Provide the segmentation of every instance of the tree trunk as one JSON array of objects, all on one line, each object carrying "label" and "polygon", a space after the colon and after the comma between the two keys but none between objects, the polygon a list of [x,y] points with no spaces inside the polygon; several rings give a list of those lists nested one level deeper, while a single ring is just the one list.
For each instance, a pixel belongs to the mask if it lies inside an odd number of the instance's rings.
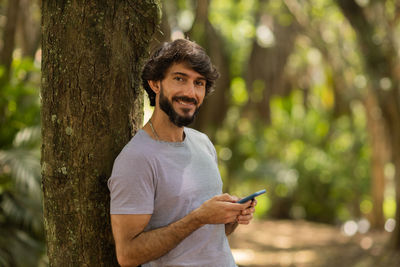
[{"label": "tree trunk", "polygon": [[248,117],[253,118],[252,114],[254,110],[257,117],[267,125],[270,121],[270,100],[273,95],[283,95],[287,94],[283,77],[286,64],[289,57],[293,50],[295,39],[297,35],[297,26],[294,22],[287,26],[281,25],[275,17],[267,17],[265,11],[260,10],[257,15],[258,27],[268,27],[273,33],[276,42],[268,46],[266,44],[262,46],[257,38],[254,39],[246,73],[246,86],[249,92],[249,100],[246,106],[245,111]]},{"label": "tree trunk", "polygon": [[215,91],[205,99],[200,112],[194,123],[193,127],[207,134],[210,139],[214,141],[217,129],[221,126],[226,116],[228,107],[229,97],[228,93],[230,88],[230,81],[229,58],[226,52],[226,47],[223,40],[208,19],[208,12],[210,1],[197,1],[196,17],[191,30],[187,33],[190,38],[202,46],[208,53],[213,63],[217,68],[220,73],[220,78],[216,81]]},{"label": "tree trunk", "polygon": [[168,20],[168,15],[166,11],[166,4],[163,0],[161,4],[162,8],[162,14],[161,21],[159,27],[159,28],[154,35],[150,44],[150,49],[148,50],[152,51],[156,48],[162,43],[167,42],[171,40],[171,29]]},{"label": "tree trunk", "polygon": [[374,95],[369,91],[364,101],[364,104],[366,108],[367,124],[372,154],[371,157],[371,191],[373,206],[371,217],[371,224],[372,228],[382,230],[385,222],[383,208],[385,185],[385,181],[384,168],[385,164],[388,160],[388,149],[386,133],[382,119],[382,115]]},{"label": "tree trunk", "polygon": [[[392,160],[395,167],[396,205],[397,206],[395,218],[397,225],[392,235],[391,244],[396,250],[400,250],[400,188],[400,87],[400,75],[397,70],[400,68],[400,64],[398,61],[396,45],[393,39],[394,30],[388,29],[392,31],[387,33],[386,40],[381,44],[375,42],[373,38],[376,31],[375,25],[368,20],[363,9],[353,0],[335,0],[348,20],[356,32],[359,45],[364,57],[365,68],[371,79],[373,91],[377,99],[383,114],[383,116],[389,135],[392,154]],[[382,87],[382,81],[390,81],[389,86]],[[382,4],[379,1],[374,4]],[[380,18],[382,20],[387,18]]]},{"label": "tree trunk", "polygon": [[17,38],[18,36],[17,45],[21,46],[22,52],[22,57],[29,57],[34,58],[36,52],[40,44],[40,20],[38,19],[36,20],[33,15],[35,10],[34,10],[33,6],[36,6],[35,1],[29,0],[20,0],[20,15],[18,18],[19,22],[18,23]]},{"label": "tree trunk", "polygon": [[[363,100],[366,111],[371,150],[371,191],[373,206],[372,214],[370,216],[372,227],[376,229],[383,229],[384,220],[383,207],[385,183],[384,170],[384,166],[388,159],[388,138],[385,131],[379,107],[375,97],[369,89],[365,96],[356,96]],[[319,49],[327,64],[331,66],[333,78],[332,81],[332,86],[334,90],[335,102],[335,115],[339,116],[342,114],[350,114],[349,102],[354,98],[351,88],[354,85],[349,85],[344,78],[345,76],[346,67],[340,59],[346,55],[341,55],[341,51],[325,42],[321,36],[321,30],[322,26],[316,25],[312,26],[309,19],[302,11],[302,6],[296,1],[285,0],[285,3],[299,24],[301,31],[309,37],[315,47]],[[358,206],[356,210],[360,210]],[[357,205],[359,206],[358,200]]]},{"label": "tree trunk", "polygon": [[[354,86],[346,84],[346,80],[344,79],[346,70],[342,58],[343,57],[342,52],[338,47],[333,46],[325,42],[322,37],[322,33],[324,29],[323,23],[318,24],[311,20],[303,9],[304,8],[298,1],[284,0],[285,4],[292,15],[296,20],[299,31],[308,37],[311,41],[314,47],[316,47],[321,53],[326,63],[332,68],[332,85],[334,96],[334,115],[338,117],[344,114],[351,114],[349,103],[354,98],[353,90],[349,90]],[[294,78],[297,84],[303,74],[299,72]],[[341,43],[340,39],[337,43]]]},{"label": "tree trunk", "polygon": [[16,28],[18,17],[18,12],[20,0],[8,0],[7,15],[7,19],[5,27],[3,33],[3,46],[0,55],[0,64],[4,66],[4,73],[2,78],[1,76],[1,82],[3,83],[8,81],[10,77],[10,71],[12,60],[12,55],[14,50],[15,42],[15,36]]},{"label": "tree trunk", "polygon": [[106,184],[111,172],[114,159],[123,147],[142,124],[143,95],[140,85],[140,73],[150,40],[158,25],[158,0],[135,1],[80,1],[42,1],[42,108],[42,171],[44,202],[44,215],[47,244],[50,266],[117,266],[110,225],[109,208],[109,192]]}]

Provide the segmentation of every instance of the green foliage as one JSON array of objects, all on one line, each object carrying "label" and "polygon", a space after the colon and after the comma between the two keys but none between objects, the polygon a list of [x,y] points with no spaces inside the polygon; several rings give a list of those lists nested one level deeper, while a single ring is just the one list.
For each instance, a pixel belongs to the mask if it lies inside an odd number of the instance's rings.
[{"label": "green foliage", "polygon": [[[245,195],[255,188],[267,187],[268,191],[267,197],[272,209],[279,206],[279,211],[274,212],[270,210],[276,217],[304,218],[311,220],[332,223],[345,220],[352,216],[356,216],[361,211],[353,209],[360,206],[361,198],[369,193],[369,150],[366,144],[365,119],[363,107],[360,103],[354,102],[351,115],[333,119],[328,109],[323,109],[322,97],[319,103],[311,97],[305,100],[303,91],[295,90],[289,97],[275,97],[271,104],[272,114],[272,121],[270,126],[264,128],[253,120],[239,119],[235,127],[237,132],[241,135],[229,140],[227,146],[217,146],[221,161],[221,166],[228,165],[230,180],[237,195]],[[227,147],[231,148],[230,157],[225,157]],[[325,88],[315,88],[316,94],[320,94]],[[304,107],[305,102],[309,104],[308,108]],[[218,135],[220,142],[223,134]]]},{"label": "green foliage", "polygon": [[[231,55],[231,105],[224,123],[216,134],[216,146],[220,161],[220,170],[226,186],[225,190],[239,196],[245,195],[259,189],[266,187],[269,194],[260,198],[259,202],[262,208],[258,211],[258,216],[266,216],[292,218],[302,218],[323,222],[333,223],[368,214],[372,207],[370,192],[370,150],[367,138],[365,111],[360,99],[365,92],[368,78],[363,72],[361,62],[362,56],[358,50],[354,33],[335,3],[329,0],[319,1],[306,1],[299,5],[291,3],[291,16],[287,11],[289,1],[251,1],[251,4],[243,5],[244,1],[212,0],[210,8],[209,19],[227,41],[227,49]],[[247,61],[250,54],[251,44],[256,36],[258,24],[254,17],[259,12],[263,12],[265,20],[274,18],[282,25],[288,25],[298,18],[304,29],[300,29],[293,52],[288,59],[285,78],[290,84],[290,95],[286,97],[276,97],[271,100],[271,123],[267,126],[260,117],[245,113],[248,100],[260,101],[264,88],[268,87],[261,81],[255,81],[252,87],[261,89],[249,92],[245,82]],[[385,201],[385,214],[393,214],[393,202]],[[334,90],[341,90],[342,99],[338,99]],[[336,111],[338,101],[346,107]],[[387,6],[393,10],[393,1],[388,1]]]},{"label": "green foliage", "polygon": [[29,126],[39,125],[40,121],[39,110],[40,106],[38,94],[39,95],[40,71],[38,67],[36,67],[31,59],[14,59],[12,66],[12,76],[9,82],[1,85],[0,92],[0,147],[5,147],[10,146],[16,133],[22,129]]},{"label": "green foliage", "polygon": [[[227,54],[231,55],[229,68],[231,73],[230,104],[226,119],[216,134],[216,147],[220,161],[220,171],[227,191],[238,196],[243,196],[263,188],[267,188],[267,194],[259,197],[256,217],[302,218],[322,222],[335,223],[368,214],[373,206],[370,194],[370,150],[367,140],[365,110],[358,98],[365,92],[369,78],[362,68],[362,56],[356,44],[356,36],[333,1],[327,0],[301,1],[296,14],[288,14],[286,5],[289,1],[227,0],[211,0],[209,11],[209,20],[225,41]],[[15,58],[13,62],[11,81],[0,86],[0,266],[36,266],[41,259],[44,249],[41,202],[39,152],[40,140],[39,123],[39,68],[32,60]],[[274,19],[283,26],[293,23],[297,15],[303,24],[296,41],[295,48],[288,60],[285,75],[291,93],[285,97],[274,97],[271,101],[271,123],[266,125],[263,118],[243,113],[250,98],[256,103],[262,100],[263,90],[269,86],[262,81],[255,81],[251,93],[246,86],[246,71],[252,43],[257,36],[258,23],[256,19],[258,12],[262,12],[267,20]],[[176,15],[169,17],[184,31],[189,30],[195,18],[196,1],[190,0],[174,1]],[[343,97],[350,109],[337,115],[334,110],[338,100],[334,92],[334,85],[342,86]],[[385,17],[394,21],[397,16],[396,0],[387,0],[385,4]],[[394,192],[385,200],[384,209],[386,216],[393,217],[396,209],[395,196]],[[375,34],[374,39],[378,44],[384,42],[386,35],[390,33],[383,22]],[[373,8],[375,1],[365,2]],[[376,20],[384,22],[381,16],[376,16]],[[205,30],[199,27],[195,31]],[[0,67],[0,76],[4,73]]]},{"label": "green foliage", "polygon": [[31,59],[14,59],[11,80],[0,88],[0,111],[2,115],[0,122],[0,244],[0,266],[40,266],[45,264],[43,257],[45,248],[44,243],[44,238],[40,168],[40,146],[41,142],[39,120],[39,70]]},{"label": "green foliage", "polygon": [[231,1],[229,0],[214,0],[210,2],[209,15],[209,20],[213,25],[221,34],[226,41],[227,46],[226,49],[231,57],[230,62],[230,69],[233,77],[242,76],[243,70],[246,66],[246,61],[250,52],[252,39],[255,34],[255,24],[254,13],[258,5],[258,1],[250,0]]}]

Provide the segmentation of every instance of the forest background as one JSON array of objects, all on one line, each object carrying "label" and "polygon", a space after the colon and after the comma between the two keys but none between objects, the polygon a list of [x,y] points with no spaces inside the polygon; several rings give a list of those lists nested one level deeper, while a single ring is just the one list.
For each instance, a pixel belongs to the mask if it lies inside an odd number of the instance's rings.
[{"label": "forest background", "polygon": [[[400,60],[400,2],[393,0],[312,0],[306,1],[246,0],[176,1],[168,0],[161,3],[162,17],[159,31],[151,45],[153,47],[165,40],[188,37],[205,48],[221,73],[216,92],[207,99],[193,127],[205,132],[215,144],[225,191],[238,196],[243,196],[265,187],[268,193],[259,198],[256,215],[258,219],[283,219],[312,221],[339,226],[347,236],[374,230],[392,233],[388,248],[400,250],[400,237],[396,221],[400,220],[395,207],[399,205],[400,133]],[[0,266],[47,266],[43,223],[40,156],[41,137],[40,124],[41,48],[41,1],[29,0],[10,0],[0,2],[0,29],[2,36],[0,50]],[[147,103],[144,108],[145,123],[152,111]]]}]

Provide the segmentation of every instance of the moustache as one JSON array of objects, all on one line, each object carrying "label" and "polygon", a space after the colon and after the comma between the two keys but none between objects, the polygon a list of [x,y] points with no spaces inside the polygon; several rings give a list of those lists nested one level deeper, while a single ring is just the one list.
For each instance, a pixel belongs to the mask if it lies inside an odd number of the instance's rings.
[{"label": "moustache", "polygon": [[175,96],[177,97],[173,97],[172,100],[175,101],[182,101],[192,103],[196,105],[198,104],[198,101],[196,99],[188,97],[182,96]]}]

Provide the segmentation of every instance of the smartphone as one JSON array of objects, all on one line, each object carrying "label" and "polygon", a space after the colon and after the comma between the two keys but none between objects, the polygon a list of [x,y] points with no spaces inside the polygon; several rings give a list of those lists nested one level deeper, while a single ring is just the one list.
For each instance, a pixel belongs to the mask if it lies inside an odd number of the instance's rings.
[{"label": "smartphone", "polygon": [[265,189],[258,191],[244,198],[243,198],[236,203],[240,203],[241,204],[253,199],[258,196],[267,192],[266,191]]}]

